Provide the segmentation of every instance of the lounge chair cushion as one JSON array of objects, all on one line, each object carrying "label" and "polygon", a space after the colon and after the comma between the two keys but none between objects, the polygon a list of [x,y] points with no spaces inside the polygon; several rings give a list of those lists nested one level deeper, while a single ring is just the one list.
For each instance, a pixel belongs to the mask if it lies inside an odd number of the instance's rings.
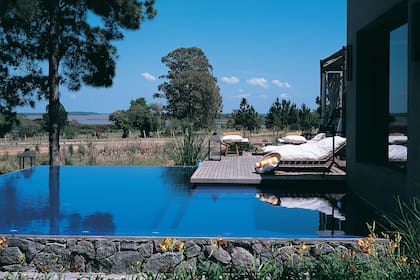
[{"label": "lounge chair cushion", "polygon": [[389,135],[388,138],[388,143],[391,144],[407,144],[408,138],[406,135]]},{"label": "lounge chair cushion", "polygon": [[[263,148],[263,152],[272,152],[274,151],[280,153],[282,161],[320,161],[327,160],[332,157],[333,153],[333,137],[328,137],[316,142],[305,143],[300,145],[295,145],[289,144],[277,146],[267,146]],[[335,146],[335,150],[336,150],[346,144],[346,138],[335,136],[334,139]]]},{"label": "lounge chair cushion", "polygon": [[285,143],[296,144],[302,144],[307,142],[307,140],[304,136],[296,135],[287,135],[281,138]]},{"label": "lounge chair cushion", "polygon": [[318,133],[318,134],[313,137],[313,138],[306,142],[317,142],[323,139],[325,139],[325,133]]},{"label": "lounge chair cushion", "polygon": [[403,145],[389,145],[388,148],[388,153],[389,161],[394,162],[406,162],[407,160],[407,147]]},{"label": "lounge chair cushion", "polygon": [[222,141],[233,142],[241,142],[244,138],[242,136],[238,135],[225,135],[222,137]]}]

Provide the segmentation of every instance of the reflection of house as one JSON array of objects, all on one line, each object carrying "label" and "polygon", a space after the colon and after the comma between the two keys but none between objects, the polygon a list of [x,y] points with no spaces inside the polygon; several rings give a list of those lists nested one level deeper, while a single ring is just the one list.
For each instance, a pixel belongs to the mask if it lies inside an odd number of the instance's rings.
[{"label": "reflection of house", "polygon": [[[420,195],[420,116],[416,113],[420,111],[420,0],[348,0],[347,52],[349,60],[347,79],[347,112],[346,116],[347,126],[347,181],[350,188],[376,206],[384,210],[391,209],[393,204],[393,194],[407,198]],[[408,135],[406,168],[394,169],[388,160],[388,134],[397,130]],[[397,119],[392,116],[407,116],[407,127],[396,128],[395,123]],[[399,125],[405,126],[403,121],[399,118]]]}]

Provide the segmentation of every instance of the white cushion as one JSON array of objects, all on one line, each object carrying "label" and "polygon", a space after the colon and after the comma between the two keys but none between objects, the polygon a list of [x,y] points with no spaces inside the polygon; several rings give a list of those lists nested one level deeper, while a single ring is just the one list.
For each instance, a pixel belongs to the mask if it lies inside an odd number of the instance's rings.
[{"label": "white cushion", "polygon": [[222,137],[222,141],[240,142],[243,140],[243,137],[239,135],[226,135]]},{"label": "white cushion", "polygon": [[389,145],[388,148],[388,153],[389,161],[394,162],[406,162],[407,160],[407,147],[402,145]]},{"label": "white cushion", "polygon": [[283,137],[282,136],[282,141],[283,139],[286,143],[297,144],[302,144],[307,142],[306,138],[302,136],[298,135],[287,135]]},{"label": "white cushion", "polygon": [[388,143],[391,144],[406,144],[408,140],[408,137],[405,135],[389,135],[388,138]]},{"label": "white cushion", "polygon": [[314,137],[308,141],[306,142],[317,142],[325,138],[325,133],[320,133],[316,135]]}]

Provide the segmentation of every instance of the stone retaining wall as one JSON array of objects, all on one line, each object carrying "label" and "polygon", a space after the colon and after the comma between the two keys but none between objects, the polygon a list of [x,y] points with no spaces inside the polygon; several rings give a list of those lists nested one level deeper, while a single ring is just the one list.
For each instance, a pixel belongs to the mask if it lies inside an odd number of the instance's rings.
[{"label": "stone retaining wall", "polygon": [[187,239],[129,238],[97,237],[50,237],[6,236],[7,241],[0,250],[0,271],[27,272],[94,272],[108,273],[167,272],[172,271],[176,268],[195,269],[201,262],[217,263],[226,268],[234,267],[248,270],[266,260],[284,261],[292,258],[296,258],[301,254],[311,257],[333,253],[337,249],[346,252],[358,248],[356,239],[204,239]]}]

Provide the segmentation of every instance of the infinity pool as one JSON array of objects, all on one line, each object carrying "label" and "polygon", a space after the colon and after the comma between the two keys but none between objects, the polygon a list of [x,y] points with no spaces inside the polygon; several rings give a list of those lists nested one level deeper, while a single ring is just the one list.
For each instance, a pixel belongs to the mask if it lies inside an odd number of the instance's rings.
[{"label": "infinity pool", "polygon": [[202,237],[318,237],[326,234],[340,233],[340,227],[346,220],[340,209],[340,196],[328,195],[324,197],[273,195],[256,186],[194,186],[189,183],[190,177],[193,172],[193,167],[147,167],[65,166],[53,168],[45,165],[0,176],[0,234],[69,235],[145,236]]}]

